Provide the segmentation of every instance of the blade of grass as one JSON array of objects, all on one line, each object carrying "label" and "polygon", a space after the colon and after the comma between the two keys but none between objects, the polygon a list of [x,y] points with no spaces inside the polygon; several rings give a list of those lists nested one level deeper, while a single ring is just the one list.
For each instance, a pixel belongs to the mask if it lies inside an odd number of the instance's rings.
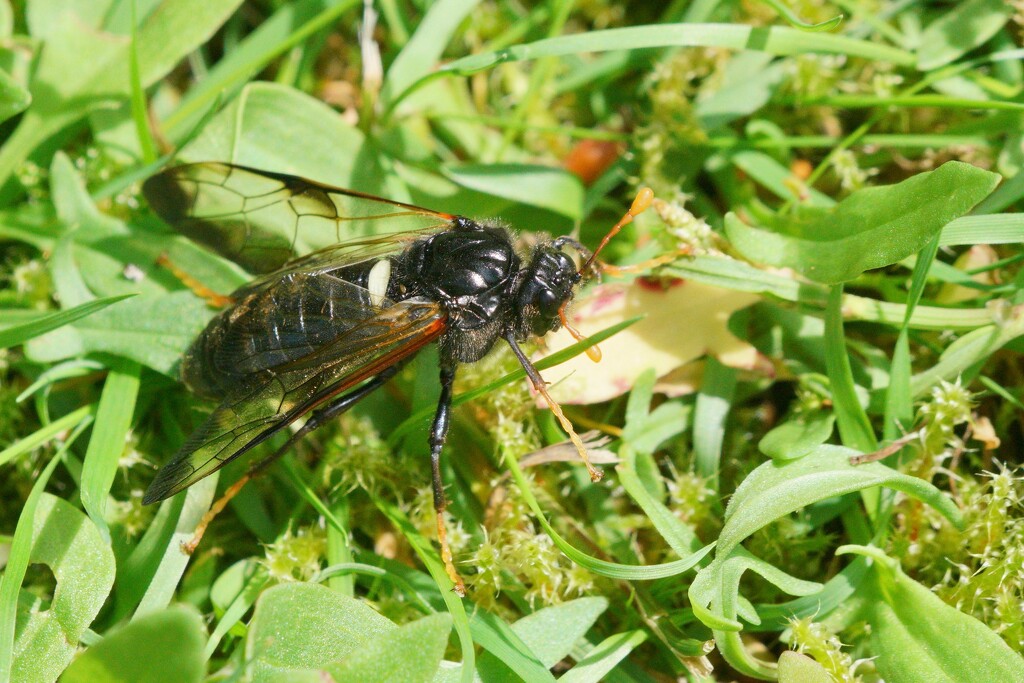
[{"label": "blade of grass", "polygon": [[2,451],[0,451],[0,467],[17,457],[31,451],[95,413],[96,409],[96,404],[88,404],[50,423],[28,436],[21,439]]},{"label": "blade of grass", "polygon": [[109,531],[105,518],[106,506],[121,456],[124,452],[139,390],[141,366],[133,361],[117,358],[110,363],[110,370],[101,395],[96,416],[96,421],[83,464],[81,498],[83,506],[98,528],[105,539],[109,540]]},{"label": "blade of grass", "polygon": [[906,313],[894,349],[890,369],[889,387],[886,392],[883,431],[883,440],[894,440],[910,429],[913,418],[913,401],[910,384],[912,370],[909,334],[911,316],[923,293],[928,277],[928,273],[938,251],[940,235],[936,235],[918,255],[912,277],[909,294],[905,306]]},{"label": "blade of grass", "polygon": [[392,99],[385,115],[385,121],[400,101],[433,78],[454,75],[466,76],[508,62],[534,60],[539,58],[587,53],[670,47],[720,47],[741,50],[758,50],[780,56],[804,54],[808,52],[839,54],[903,66],[912,66],[916,60],[912,53],[875,42],[857,40],[825,33],[811,33],[787,27],[753,27],[735,24],[693,23],[653,25],[610,29],[560,36],[487,53],[471,55],[454,61],[414,82]]},{"label": "blade of grass", "polygon": [[556,681],[551,673],[533,653],[527,644],[513,631],[509,625],[495,615],[485,611],[476,611],[473,616],[470,624],[476,641],[489,652],[508,666],[525,681],[552,682]]},{"label": "blade of grass", "polygon": [[475,653],[470,623],[463,600],[454,593],[452,582],[448,577],[437,553],[426,538],[419,533],[405,514],[396,506],[372,494],[371,499],[380,511],[384,513],[409,542],[440,590],[442,598],[452,618],[462,653],[461,683],[472,683],[476,667]]},{"label": "blade of grass", "polygon": [[522,494],[524,499],[554,543],[564,554],[576,563],[594,573],[611,578],[630,580],[651,580],[678,575],[696,566],[714,547],[714,542],[676,561],[651,565],[625,565],[595,558],[580,551],[559,535],[546,519],[523,474],[515,458],[507,458],[506,463]]},{"label": "blade of grass", "polygon": [[432,71],[454,33],[467,15],[479,4],[479,0],[440,0],[431,4],[425,15],[420,21],[416,31],[388,69],[381,95],[382,101],[386,103],[396,94],[402,92],[410,85]]},{"label": "blade of grass", "polygon": [[806,31],[815,32],[830,31],[838,26],[843,21],[844,15],[840,14],[822,22],[812,24],[803,20],[785,4],[776,0],[763,0],[761,1],[773,8],[785,21],[796,28]]},{"label": "blade of grass", "polygon": [[239,87],[274,59],[305,39],[330,25],[344,13],[360,5],[359,0],[307,0],[297,3],[284,3],[279,10],[236,46],[213,68],[202,82],[190,91],[176,111],[164,120],[165,131],[169,137],[178,140],[192,128],[193,118],[199,116],[216,103],[224,91]]},{"label": "blade of grass", "polygon": [[845,339],[842,316],[843,285],[836,285],[831,288],[825,320],[825,348],[827,371],[831,386],[834,409],[842,441],[846,445],[865,453],[874,452],[877,448],[877,443],[868,417],[857,396]]},{"label": "blade of grass", "polygon": [[915,58],[910,52],[868,41],[857,40],[831,34],[811,33],[786,27],[756,28],[738,24],[692,23],[652,25],[611,29],[562,36],[510,47],[504,50],[465,57],[445,65],[441,71],[465,75],[506,62],[530,60],[548,56],[563,56],[573,54],[664,47],[716,47],[760,50],[777,56],[796,55],[812,52],[839,54],[892,63],[901,66],[912,66]]},{"label": "blade of grass", "polygon": [[[963,216],[954,220],[945,226],[940,234],[940,246],[948,246],[984,244],[1018,244],[1024,242],[1024,214],[1012,213],[1011,214]],[[1021,175],[1006,182],[976,208],[976,212],[985,214],[984,208],[1001,190]]]},{"label": "blade of grass", "polygon": [[946,109],[970,109],[1000,111],[1024,111],[1024,103],[1000,100],[983,100],[953,97],[936,94],[926,94],[924,95],[889,95],[884,97],[867,95],[834,95],[816,98],[780,98],[778,102],[791,106],[831,106],[846,109],[871,108],[911,108],[930,107]]},{"label": "blade of grass", "polygon": [[209,510],[215,493],[219,476],[219,472],[205,478],[188,488],[182,501],[180,495],[163,502],[162,505],[172,507],[172,511],[180,511],[174,533],[163,550],[162,558],[131,619],[153,612],[164,609],[170,602],[191,557],[182,550],[182,544],[191,540],[196,527],[205,513]]},{"label": "blade of grass", "polygon": [[681,558],[700,550],[702,544],[694,531],[677,517],[659,500],[653,496],[642,483],[636,471],[636,456],[632,449],[625,445],[618,451],[622,461],[616,468],[619,478],[619,483],[641,508],[661,535],[669,545]]},{"label": "blade of grass", "polygon": [[135,296],[135,294],[127,294],[88,301],[73,308],[46,315],[35,320],[0,329],[0,348],[8,348],[22,343],[97,312],[117,302]]},{"label": "blade of grass", "polygon": [[152,163],[159,157],[149,126],[146,104],[146,97],[141,78],[138,55],[138,43],[137,0],[131,0],[131,24],[130,45],[128,50],[131,112],[142,153],[142,159],[144,163]]},{"label": "blade of grass", "polygon": [[726,424],[735,392],[736,382],[736,370],[720,363],[714,356],[708,355],[705,361],[705,368],[700,390],[697,397],[695,406],[693,443],[696,471],[714,491],[719,489],[719,474],[721,467],[722,447],[726,431]]}]

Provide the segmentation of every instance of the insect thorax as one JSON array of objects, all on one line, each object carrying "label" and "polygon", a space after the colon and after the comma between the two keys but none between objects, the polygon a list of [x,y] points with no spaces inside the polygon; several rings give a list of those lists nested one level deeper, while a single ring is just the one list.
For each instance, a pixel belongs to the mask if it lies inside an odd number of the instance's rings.
[{"label": "insect thorax", "polygon": [[403,257],[399,278],[413,295],[421,295],[440,303],[448,314],[448,328],[439,342],[442,357],[459,362],[474,362],[487,353],[504,330],[513,312],[514,291],[519,278],[520,262],[508,233],[504,228],[479,224],[459,217],[453,224],[453,228],[413,244]]}]

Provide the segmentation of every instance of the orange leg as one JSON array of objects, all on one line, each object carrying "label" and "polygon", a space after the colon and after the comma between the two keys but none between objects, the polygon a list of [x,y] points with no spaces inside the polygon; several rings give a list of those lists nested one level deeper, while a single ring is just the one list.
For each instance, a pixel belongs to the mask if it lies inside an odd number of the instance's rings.
[{"label": "orange leg", "polygon": [[211,307],[218,308],[224,308],[235,302],[230,296],[222,295],[208,288],[176,265],[168,258],[166,254],[161,254],[157,259],[156,263],[170,271],[173,275],[195,294],[206,301]]},{"label": "orange leg", "polygon": [[465,597],[466,593],[465,585],[461,577],[454,566],[453,559],[453,554],[450,547],[447,536],[447,531],[443,515],[443,510],[436,511],[437,532],[440,545],[440,554],[446,573],[454,585],[452,590],[460,597]]},{"label": "orange leg", "polygon": [[202,518],[195,530],[192,539],[181,544],[181,548],[184,553],[188,555],[193,554],[204,535],[207,528],[213,520],[240,491],[245,484],[252,478],[252,474],[245,474],[237,481],[229,487],[221,497],[216,501]]}]

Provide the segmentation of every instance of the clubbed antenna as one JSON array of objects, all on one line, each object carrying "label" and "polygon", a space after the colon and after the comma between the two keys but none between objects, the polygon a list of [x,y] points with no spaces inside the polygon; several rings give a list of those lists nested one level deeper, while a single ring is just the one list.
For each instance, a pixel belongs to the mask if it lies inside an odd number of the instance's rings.
[{"label": "clubbed antenna", "polygon": [[653,190],[645,186],[639,191],[630,208],[605,236],[590,257],[579,271],[581,275],[590,271],[596,261],[598,255],[612,238],[625,226],[632,222],[634,218],[651,206],[654,198]]}]

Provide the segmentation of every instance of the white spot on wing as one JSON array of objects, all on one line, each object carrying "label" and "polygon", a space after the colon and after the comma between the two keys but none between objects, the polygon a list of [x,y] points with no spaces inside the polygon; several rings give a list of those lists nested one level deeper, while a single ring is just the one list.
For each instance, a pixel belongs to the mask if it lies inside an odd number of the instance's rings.
[{"label": "white spot on wing", "polygon": [[391,274],[391,262],[387,259],[380,259],[371,269],[368,275],[367,285],[370,295],[370,301],[372,305],[377,307],[381,306],[386,296]]}]

